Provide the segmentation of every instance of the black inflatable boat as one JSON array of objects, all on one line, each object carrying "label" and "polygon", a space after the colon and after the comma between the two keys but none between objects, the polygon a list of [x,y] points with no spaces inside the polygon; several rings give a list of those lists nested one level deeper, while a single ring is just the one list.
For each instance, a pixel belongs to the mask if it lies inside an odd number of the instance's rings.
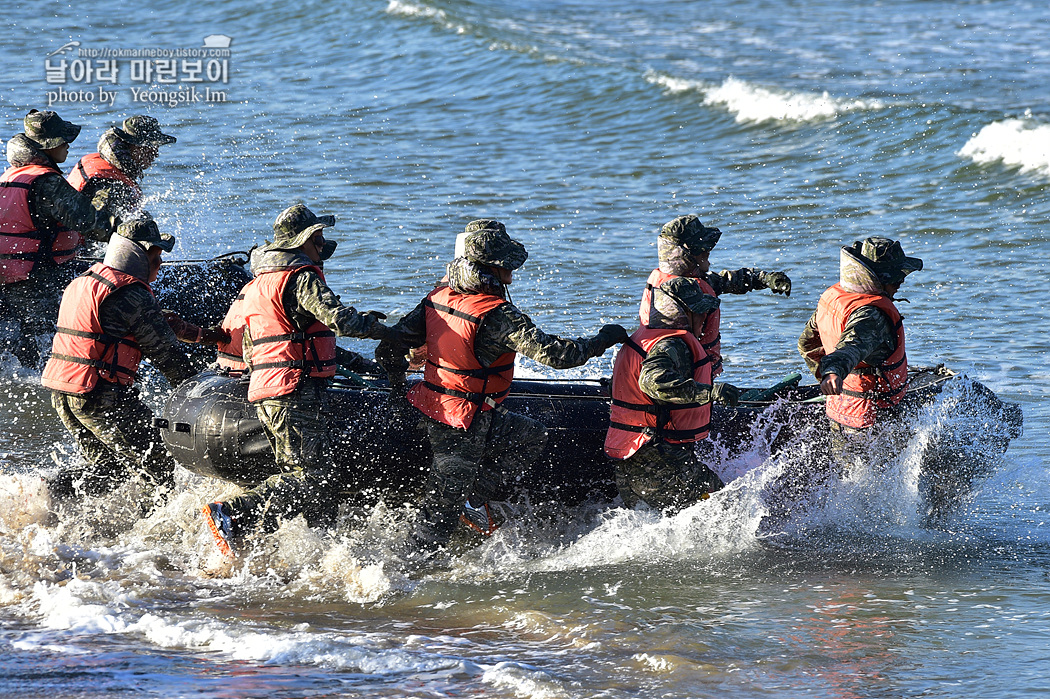
[{"label": "black inflatable boat", "polygon": [[[330,389],[332,438],[335,445],[334,462],[342,476],[347,499],[381,497],[393,503],[413,498],[424,482],[430,459],[429,443],[413,409],[391,407],[384,379],[337,378]],[[602,450],[609,412],[608,380],[560,380],[516,379],[504,406],[539,420],[551,429],[547,452],[517,484],[535,501],[551,500],[570,504],[593,498],[604,499],[615,497],[611,465]],[[910,415],[936,402],[948,386],[954,395],[939,408],[949,414],[941,431],[925,441],[923,485],[931,510],[950,506],[969,491],[974,481],[992,471],[1011,440],[1020,434],[1022,416],[1018,405],[1003,402],[987,388],[942,367],[912,371],[907,399]],[[272,455],[262,427],[246,397],[247,380],[207,371],[184,383],[169,397],[159,423],[169,450],[189,471],[251,487],[274,472]],[[729,454],[759,448],[773,454],[793,441],[823,432],[823,409],[817,385],[799,386],[801,375],[795,374],[769,388],[744,390],[736,409],[717,405],[712,410],[712,436]]]}]

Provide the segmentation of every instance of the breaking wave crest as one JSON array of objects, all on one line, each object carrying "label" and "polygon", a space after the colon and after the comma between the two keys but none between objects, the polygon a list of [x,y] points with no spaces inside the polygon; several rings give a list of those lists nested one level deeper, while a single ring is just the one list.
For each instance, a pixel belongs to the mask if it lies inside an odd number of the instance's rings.
[{"label": "breaking wave crest", "polygon": [[962,157],[969,158],[974,162],[980,164],[989,164],[1000,162],[1005,165],[1019,168],[1021,172],[1050,176],[1050,125],[1038,125],[1026,120],[1016,119],[1008,119],[986,125],[977,133],[972,136],[957,154]]},{"label": "breaking wave crest", "polygon": [[722,107],[735,115],[736,122],[760,124],[770,122],[805,122],[827,120],[849,112],[881,109],[886,105],[878,100],[867,100],[836,98],[825,92],[820,94],[764,88],[745,81],[730,77],[718,85],[649,72],[646,79],[672,93],[695,91],[703,96],[703,105]]}]

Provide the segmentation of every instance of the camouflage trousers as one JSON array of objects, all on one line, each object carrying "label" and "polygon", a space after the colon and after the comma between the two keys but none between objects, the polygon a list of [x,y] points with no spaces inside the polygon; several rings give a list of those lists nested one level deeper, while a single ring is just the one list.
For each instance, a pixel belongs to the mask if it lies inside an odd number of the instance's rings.
[{"label": "camouflage trousers", "polygon": [[546,427],[540,422],[513,412],[492,410],[477,413],[467,430],[452,427],[426,417],[426,423],[433,456],[432,464],[420,509],[420,517],[413,539],[420,548],[433,550],[447,545],[468,499],[474,504],[506,498],[508,488],[544,452],[547,442]]},{"label": "camouflage trousers", "polygon": [[615,462],[615,476],[617,488],[625,506],[631,508],[642,502],[653,508],[664,510],[677,510],[691,505],[700,500],[703,496],[721,489],[724,485],[718,476],[706,466],[696,452],[709,450],[710,443],[704,440],[695,443],[671,444],[657,441],[649,442],[629,458]]},{"label": "camouflage trousers", "polygon": [[54,333],[62,292],[75,275],[72,266],[67,264],[59,266],[39,266],[34,269],[30,279],[12,284],[0,285],[0,324],[7,326],[0,330],[0,351],[6,351],[15,356],[24,367],[39,368],[40,359],[36,336]]},{"label": "camouflage trousers", "polygon": [[[52,404],[65,427],[73,436],[87,464],[83,466],[64,470],[48,479],[50,494],[59,499],[79,494],[99,495],[112,491],[133,476],[140,477],[150,499],[159,487],[170,488],[174,482],[175,460],[166,449],[158,429],[153,426],[153,413],[141,400],[133,387],[103,381],[91,392],[84,395],[73,395],[52,391]],[[143,510],[148,510],[150,506],[143,502]]]},{"label": "camouflage trousers", "polygon": [[833,463],[832,469],[841,476],[848,472],[849,468],[858,462],[874,467],[879,467],[896,458],[906,443],[909,436],[908,424],[904,419],[904,407],[877,410],[876,424],[867,428],[852,428],[828,419],[829,430],[830,456]]},{"label": "camouflage trousers", "polygon": [[256,402],[256,410],[274,454],[277,471],[258,486],[226,502],[237,529],[243,533],[257,526],[266,532],[276,531],[282,520],[304,514],[310,526],[321,527],[333,525],[337,513],[340,482],[333,470],[328,425],[327,381],[307,379],[293,393]]}]

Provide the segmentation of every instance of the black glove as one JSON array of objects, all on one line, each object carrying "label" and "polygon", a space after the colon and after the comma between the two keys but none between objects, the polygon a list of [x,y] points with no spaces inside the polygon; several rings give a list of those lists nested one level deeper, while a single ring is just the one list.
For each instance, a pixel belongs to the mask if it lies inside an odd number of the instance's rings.
[{"label": "black glove", "polygon": [[602,353],[606,350],[614,345],[622,343],[629,339],[629,334],[625,328],[618,324],[605,324],[599,331],[594,338],[597,342],[600,348]]},{"label": "black glove", "polygon": [[407,350],[400,342],[388,340],[384,340],[377,347],[374,354],[376,362],[390,375],[396,375],[400,374],[402,378],[408,369],[409,363],[406,357]]},{"label": "black glove", "polygon": [[373,317],[377,321],[385,320],[387,317],[387,315],[383,313],[378,311],[370,310],[361,315]]},{"label": "black glove", "polygon": [[771,291],[776,294],[782,294],[786,296],[790,296],[791,290],[791,281],[787,274],[778,271],[776,272],[763,272],[762,276],[762,280]]},{"label": "black glove", "polygon": [[200,338],[198,342],[202,344],[227,344],[231,342],[232,338],[227,332],[220,327],[216,326],[211,328],[203,328]]},{"label": "black glove", "polygon": [[734,407],[739,403],[740,390],[734,385],[727,383],[714,383],[712,390],[712,399],[729,407]]}]

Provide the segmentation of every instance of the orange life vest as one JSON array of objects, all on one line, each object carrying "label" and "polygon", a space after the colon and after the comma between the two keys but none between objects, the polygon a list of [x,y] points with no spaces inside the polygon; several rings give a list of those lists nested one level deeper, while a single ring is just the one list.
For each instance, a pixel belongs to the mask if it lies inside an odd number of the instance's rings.
[{"label": "orange life vest", "polygon": [[92,178],[119,181],[129,186],[137,203],[142,194],[139,184],[125,173],[104,159],[100,153],[92,153],[85,156],[80,160],[67,177],[67,181],[78,191],[82,191]]},{"label": "orange life vest", "polygon": [[57,170],[40,165],[28,165],[7,169],[0,177],[0,283],[11,283],[26,280],[37,263],[60,264],[67,262],[74,256],[82,241],[80,232],[68,229],[60,223],[56,226],[45,224],[34,210],[30,195],[30,190],[34,181],[41,176],[48,174],[61,174]]},{"label": "orange life vest", "polygon": [[282,301],[283,294],[291,277],[305,269],[312,269],[324,279],[321,268],[311,265],[297,267],[261,273],[243,288],[241,306],[246,326],[252,341],[251,371],[248,393],[249,401],[290,394],[296,389],[304,376],[315,378],[330,378],[336,374],[336,344],[334,332],[323,323],[315,321],[304,332],[296,328],[286,313]]},{"label": "orange life vest", "polygon": [[221,327],[231,338],[229,343],[217,343],[217,365],[227,373],[239,375],[248,369],[243,357],[243,337],[245,329],[245,321],[243,310],[244,289],[236,296],[222,322]]},{"label": "orange life vest", "polygon": [[902,317],[892,301],[887,296],[850,292],[837,284],[824,292],[818,304],[816,322],[825,354],[830,354],[835,350],[851,313],[864,306],[874,306],[888,315],[896,330],[896,349],[880,366],[874,367],[862,362],[844,379],[842,394],[826,396],[825,406],[828,417],[838,423],[852,428],[865,428],[876,424],[876,408],[887,408],[898,404],[904,397],[908,381],[905,339]]},{"label": "orange life vest", "polygon": [[636,331],[617,353],[612,376],[610,424],[604,446],[605,454],[614,459],[627,459],[654,438],[671,443],[691,443],[708,437],[711,407],[710,403],[671,404],[665,403],[658,404],[641,390],[639,383],[642,363],[653,346],[661,340],[676,336],[687,342],[693,357],[693,379],[700,384],[711,384],[711,360],[696,337],[689,330],[651,329],[643,326]]},{"label": "orange life vest", "polygon": [[142,353],[133,335],[118,337],[106,334],[100,322],[99,312],[102,302],[118,289],[134,284],[141,284],[150,290],[149,285],[139,278],[97,262],[88,271],[74,279],[63,292],[51,355],[42,374],[42,386],[65,393],[84,394],[93,390],[101,380],[130,385],[135,381]]},{"label": "orange life vest", "polygon": [[[712,380],[722,372],[722,360],[720,340],[720,310],[717,308],[707,314],[703,324],[703,330],[699,338],[700,343],[706,353],[711,359]],[[666,282],[679,276],[666,273],[657,268],[649,276],[640,306],[640,322],[643,327],[648,327],[650,316],[654,309],[654,297],[653,290],[658,288]],[[717,297],[714,289],[706,280],[694,277],[686,277],[698,284],[703,293]]]},{"label": "orange life vest", "polygon": [[514,372],[515,352],[506,353],[497,358],[491,366],[483,368],[474,353],[474,344],[478,328],[486,314],[507,302],[502,297],[486,294],[463,294],[446,287],[439,287],[431,292],[424,301],[425,311],[427,357],[423,380],[408,391],[408,400],[424,414],[452,427],[467,429],[478,411],[486,411],[497,407],[509,392]]}]

